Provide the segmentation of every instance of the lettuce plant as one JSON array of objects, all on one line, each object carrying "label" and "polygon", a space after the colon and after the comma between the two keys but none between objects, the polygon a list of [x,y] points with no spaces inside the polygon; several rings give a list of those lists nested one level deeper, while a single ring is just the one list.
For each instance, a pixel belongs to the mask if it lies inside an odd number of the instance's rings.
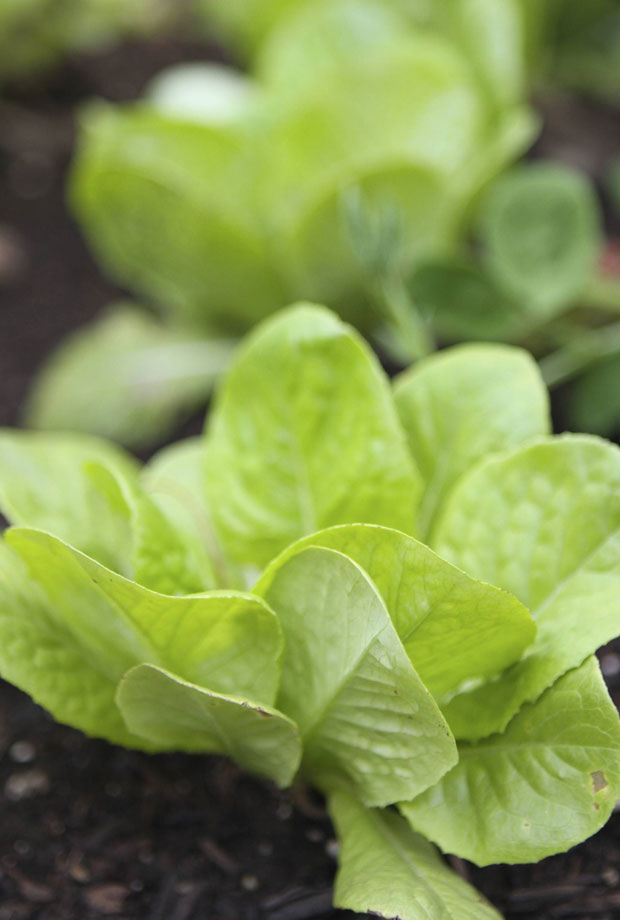
[{"label": "lettuce plant", "polygon": [[[469,203],[483,184],[526,147],[533,134],[532,118],[517,95],[498,110],[479,86],[473,62],[449,39],[407,28],[405,21],[373,0],[341,0],[311,6],[309,14],[278,31],[251,79],[208,67],[200,88],[193,70],[192,95],[203,102],[194,106],[195,118],[187,107],[187,83],[177,83],[176,93],[159,81],[152,100],[129,106],[99,106],[86,114],[72,184],[72,201],[96,254],[114,277],[182,322],[203,330],[240,331],[296,296],[323,298],[362,328],[377,324],[375,295],[371,288],[388,244],[391,270],[404,269],[451,243]],[[352,196],[362,198],[363,214],[351,228]],[[371,238],[360,258],[365,224]],[[309,61],[306,51],[309,41],[315,50]],[[390,221],[397,226],[386,243]]]},{"label": "lettuce plant", "polygon": [[590,180],[576,169],[548,161],[539,161],[521,165],[504,173],[484,192],[472,223],[473,237],[456,252],[418,264],[405,281],[410,297],[423,314],[431,316],[436,333],[446,343],[473,339],[524,343],[539,359],[543,376],[550,387],[567,384],[561,402],[565,421],[571,429],[609,435],[618,433],[620,409],[613,395],[620,377],[620,328],[617,317],[620,306],[620,283],[612,268],[605,268],[602,209]]},{"label": "lettuce plant", "polygon": [[550,435],[546,388],[532,359],[523,350],[501,345],[464,345],[425,359],[391,384],[359,335],[324,308],[301,304],[266,321],[245,341],[221,385],[204,436],[165,449],[143,468],[117,446],[85,436],[6,431],[0,436],[0,506],[11,524],[0,547],[0,672],[43,704],[58,719],[97,737],[148,751],[180,750],[227,754],[247,769],[283,785],[310,782],[324,794],[341,843],[335,905],[407,920],[498,918],[498,913],[446,866],[433,845],[479,864],[528,862],[568,849],[605,824],[620,793],[620,724],[593,652],[620,633],[620,451],[596,436]]},{"label": "lettuce plant", "polygon": [[[409,303],[403,280],[420,262],[452,250],[462,236],[478,192],[529,145],[537,122],[522,100],[518,75],[482,73],[481,62],[494,42],[485,32],[473,49],[447,32],[413,28],[398,12],[378,0],[331,0],[311,4],[283,22],[265,45],[250,77],[226,68],[194,65],[158,78],[144,101],[122,107],[98,103],[85,110],[70,192],[74,210],[105,272],[159,312],[161,318],[128,323],[124,312],[106,317],[63,347],[35,389],[28,420],[37,427],[91,430],[137,446],[156,436],[131,420],[142,415],[154,419],[161,400],[160,434],[169,426],[173,403],[182,410],[192,407],[200,387],[205,398],[228,341],[295,298],[324,301],[367,334],[380,334],[407,362],[434,347],[428,321]],[[101,355],[112,342],[139,366],[155,337],[160,339],[170,373],[149,388],[127,382],[120,402],[99,385],[99,399],[85,414],[66,393],[80,393],[83,366],[106,367]],[[191,337],[212,340],[213,373],[195,374]],[[165,350],[165,330],[169,330],[171,347]],[[136,332],[143,328],[144,350]]]},{"label": "lettuce plant", "polygon": [[[474,245],[465,246],[455,255],[440,258],[418,265],[408,279],[412,295],[422,308],[432,313],[435,325],[445,340],[474,339],[516,341],[543,337],[537,346],[539,352],[553,349],[554,335],[560,343],[558,320],[576,312],[575,306],[611,308],[620,301],[620,290],[606,290],[598,266],[603,250],[603,224],[600,204],[590,181],[576,169],[549,160],[518,165],[506,172],[489,187],[482,198],[474,219]],[[592,310],[586,311],[577,324],[586,329]],[[569,332],[563,338],[570,341]]]},{"label": "lettuce plant", "polygon": [[[528,84],[525,45],[528,28],[516,0],[454,0],[439,4],[384,3],[377,0],[311,0],[261,5],[251,18],[248,2],[219,4],[218,13],[260,28],[249,76],[221,66],[191,64],[158,76],[143,101],[127,106],[95,105],[86,110],[70,188],[74,209],[104,270],[161,314],[153,317],[136,306],[118,306],[60,346],[36,383],[27,413],[28,424],[42,428],[94,431],[135,447],[158,442],[180,416],[204,401],[230,353],[230,340],[292,299],[307,298],[327,303],[372,338],[398,364],[431,352],[437,341],[492,340],[520,343],[545,360],[544,375],[550,386],[582,375],[611,353],[612,373],[620,350],[618,329],[597,328],[619,310],[620,289],[599,274],[603,216],[591,183],[578,171],[551,163],[520,165],[514,172],[506,169],[535,136],[536,118],[524,101]],[[600,377],[596,366],[594,383],[576,387],[570,423],[588,427],[591,403],[610,405],[588,396]],[[109,388],[108,355],[117,355],[117,385]],[[618,415],[613,409],[596,430],[609,434]]]}]

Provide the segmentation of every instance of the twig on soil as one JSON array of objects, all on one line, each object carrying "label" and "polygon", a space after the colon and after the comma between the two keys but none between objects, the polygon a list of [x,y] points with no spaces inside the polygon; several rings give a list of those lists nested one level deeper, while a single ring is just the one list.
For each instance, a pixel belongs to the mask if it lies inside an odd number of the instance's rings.
[{"label": "twig on soil", "polygon": [[545,887],[527,888],[522,888],[516,889],[509,894],[508,900],[511,905],[525,904],[535,902],[542,904],[556,901],[562,898],[570,898],[579,895],[583,890],[581,886],[572,884],[565,885],[557,885]]},{"label": "twig on soil", "polygon": [[300,889],[295,889],[265,901],[261,906],[265,912],[265,920],[314,920],[323,916],[332,909],[332,903],[333,893],[331,889],[319,892]]},{"label": "twig on soil", "polygon": [[164,881],[160,889],[159,894],[148,917],[148,920],[169,920],[169,910],[171,910],[173,905],[173,900],[177,878],[175,873],[171,873]]},{"label": "twig on soil", "polygon": [[236,875],[239,871],[239,865],[237,861],[213,840],[208,837],[202,837],[199,842],[199,848],[208,860],[228,875]]},{"label": "twig on soil", "polygon": [[201,883],[193,886],[181,899],[175,910],[170,917],[170,920],[190,920],[195,907],[200,897],[206,888],[205,884]]}]

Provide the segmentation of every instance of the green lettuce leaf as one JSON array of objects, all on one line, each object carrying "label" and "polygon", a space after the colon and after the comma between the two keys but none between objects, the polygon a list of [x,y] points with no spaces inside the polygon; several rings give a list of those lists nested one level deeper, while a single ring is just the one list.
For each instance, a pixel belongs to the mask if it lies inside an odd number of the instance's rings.
[{"label": "green lettuce leaf", "polygon": [[569,167],[551,163],[525,164],[501,177],[490,189],[483,202],[479,220],[484,259],[490,273],[508,296],[525,305],[531,313],[542,321],[553,316],[572,303],[583,290],[594,273],[601,246],[601,215],[595,192],[585,176]]},{"label": "green lettuce leaf", "polygon": [[125,675],[119,685],[116,700],[130,731],[160,748],[222,754],[230,757],[248,771],[274,779],[279,786],[289,786],[299,766],[301,748],[298,733],[293,722],[269,706],[259,705],[235,696],[225,696],[183,680],[158,667],[146,664],[136,666]]},{"label": "green lettuce leaf", "polygon": [[207,489],[213,522],[228,556],[235,561],[261,567],[297,538],[333,524],[365,521],[407,530],[412,528],[419,483],[393,405],[385,376],[370,351],[350,328],[322,308],[302,304],[284,312],[255,331],[241,350],[218,395],[207,430]]},{"label": "green lettuce leaf", "polygon": [[251,118],[236,124],[203,124],[171,118],[145,105],[122,108],[99,104],[87,110],[82,121],[81,143],[72,173],[71,192],[72,205],[101,264],[115,279],[161,307],[175,322],[210,332],[215,328],[235,332],[284,304],[287,299],[253,203],[258,155],[246,147],[246,132],[251,133]]},{"label": "green lettuce leaf", "polygon": [[[390,250],[394,269],[409,275],[418,260],[434,256],[452,246],[462,232],[462,215],[475,193],[529,145],[536,128],[526,107],[504,106],[500,118],[479,76],[486,66],[508,64],[504,48],[498,53],[498,35],[508,39],[504,15],[451,3],[447,19],[461,18],[458,34],[464,47],[485,33],[481,44],[488,53],[480,68],[461,52],[450,29],[408,29],[391,5],[334,0],[304,4],[295,15],[286,17],[265,46],[259,61],[274,114],[268,156],[261,173],[260,207],[273,218],[283,238],[282,258],[294,289],[308,299],[329,303],[362,329],[368,324],[368,303],[376,279],[368,265],[360,265],[343,212],[343,197],[358,189],[367,201],[371,219],[389,210],[400,231]],[[468,27],[474,15],[494,24],[487,30]],[[487,81],[498,92],[496,76]],[[415,84],[414,98],[406,88]]]},{"label": "green lettuce leaf", "polygon": [[126,575],[145,587],[163,594],[181,595],[201,592],[214,586],[213,570],[209,559],[201,544],[171,516],[147,495],[137,482],[115,475],[108,468],[95,463],[87,471],[98,494],[107,497],[109,504],[125,516],[130,523],[131,539],[130,571]]},{"label": "green lettuce leaf", "polygon": [[437,332],[448,341],[474,340],[479,341],[509,341],[518,338],[526,322],[524,311],[501,293],[491,278],[477,265],[465,259],[444,257],[417,265],[406,283],[413,302],[423,314],[428,316]]},{"label": "green lettuce leaf", "polygon": [[381,314],[374,299],[373,285],[377,283],[376,259],[360,260],[360,248],[357,241],[361,230],[346,218],[346,204],[352,195],[358,195],[364,203],[364,223],[377,226],[393,225],[397,231],[389,242],[388,260],[394,271],[405,274],[417,260],[426,258],[453,238],[461,202],[447,190],[445,179],[438,170],[426,165],[421,165],[405,155],[391,155],[362,166],[344,165],[340,175],[322,184],[315,197],[304,203],[284,229],[284,240],[288,269],[295,289],[316,302],[334,304],[342,316],[362,330],[371,330]]},{"label": "green lettuce leaf", "polygon": [[124,574],[131,574],[131,529],[128,509],[119,491],[98,485],[96,471],[101,465],[127,482],[137,482],[137,465],[131,457],[112,444],[84,435],[25,432],[5,429],[0,432],[0,510],[9,523],[49,531],[106,565]]},{"label": "green lettuce leaf", "polygon": [[570,848],[593,834],[607,821],[620,794],[620,724],[617,711],[608,694],[596,660],[593,656],[578,668],[567,673],[536,702],[525,706],[504,731],[476,744],[459,745],[459,763],[436,786],[401,808],[414,827],[446,850],[483,865],[499,862],[519,863],[535,861]]},{"label": "green lettuce leaf", "polygon": [[356,564],[335,550],[313,547],[302,550],[278,566],[264,595],[281,622],[285,638],[282,679],[277,706],[298,724],[304,747],[304,768],[311,776],[320,778],[330,774],[345,775],[365,804],[384,805],[398,800],[399,790],[428,788],[456,762],[455,744],[437,706],[412,667],[393,628],[387,610],[374,585]]},{"label": "green lettuce leaf", "polygon": [[158,452],[143,469],[141,477],[142,488],[154,504],[159,508],[170,528],[174,528],[188,555],[193,561],[191,565],[193,570],[201,572],[206,582],[203,589],[228,586],[234,583],[217,544],[206,501],[204,477],[204,446],[201,438],[196,437],[183,440]]},{"label": "green lettuce leaf", "polygon": [[[261,173],[260,208],[276,223],[295,262],[286,269],[293,274],[293,286],[307,298],[322,298],[353,315],[363,309],[363,273],[355,261],[343,218],[341,201],[344,190],[360,186],[376,210],[394,209],[401,233],[394,259],[397,266],[411,268],[412,260],[452,241],[465,196],[469,194],[471,171],[480,153],[480,139],[486,128],[485,106],[466,62],[449,43],[436,36],[417,34],[403,28],[398,39],[378,41],[371,54],[341,56],[337,66],[333,51],[326,54],[332,65],[308,81],[293,102],[270,97],[274,111],[269,148]],[[330,16],[323,16],[320,28],[331,35]],[[331,36],[332,47],[342,41],[339,34]],[[415,98],[405,88],[416,85]],[[320,265],[323,280],[315,274]]]},{"label": "green lettuce leaf", "polygon": [[[235,592],[216,592],[194,597],[170,597],[153,592],[118,575],[48,534],[19,528],[9,530],[5,540],[27,566],[28,582],[20,560],[14,580],[10,554],[3,559],[9,598],[17,589],[28,598],[32,586],[33,598],[44,597],[44,616],[37,607],[34,617],[26,616],[13,601],[2,625],[2,647],[8,650],[2,661],[2,673],[44,705],[61,721],[66,721],[94,735],[120,740],[108,731],[106,720],[93,718],[91,698],[75,699],[76,674],[65,669],[63,658],[69,656],[80,664],[77,675],[92,688],[91,693],[113,707],[114,689],[125,672],[138,663],[150,663],[167,668],[187,680],[224,694],[236,694],[271,705],[279,683],[282,632],[276,618],[260,598]],[[32,655],[32,649],[45,648],[51,643],[64,649],[63,657],[44,653]],[[11,653],[9,649],[22,646],[21,656]]]},{"label": "green lettuce leaf", "polygon": [[215,587],[214,573],[210,558],[203,545],[188,532],[181,529],[164,513],[158,505],[142,494],[137,493],[132,504],[133,512],[133,575],[136,582],[157,592],[172,595],[184,595],[198,593]]},{"label": "green lettuce leaf", "polygon": [[140,486],[137,463],[113,445],[84,435],[47,434],[6,430],[0,433],[0,507],[10,523],[50,532],[115,571],[161,593],[185,594],[198,592],[213,587],[213,572],[208,556],[199,541],[184,529],[168,508],[159,507]]},{"label": "green lettuce leaf", "polygon": [[31,391],[25,417],[28,425],[39,429],[80,431],[96,433],[135,448],[145,446],[163,438],[179,420],[205,403],[214,382],[229,364],[234,345],[231,340],[199,338],[193,333],[167,327],[143,310],[129,304],[115,304],[99,318],[70,335],[49,358],[38,375]]},{"label": "green lettuce leaf", "polygon": [[493,105],[501,112],[514,103],[518,103],[524,95],[526,74],[524,64],[522,26],[520,11],[513,0],[437,0],[432,4],[436,26],[454,42],[468,61]]},{"label": "green lettuce leaf", "polygon": [[210,62],[192,62],[174,65],[159,72],[148,86],[146,95],[152,105],[159,111],[171,117],[208,124],[232,124],[251,115],[255,104],[256,86],[253,81],[235,69]]},{"label": "green lettuce leaf", "polygon": [[[431,534],[435,518],[458,479],[479,460],[491,453],[515,446],[550,431],[548,394],[536,365],[528,353],[519,349],[490,344],[486,345],[465,345],[427,358],[397,378],[394,391],[395,403],[408,439],[410,450],[425,483],[418,518],[418,533],[424,538]],[[500,584],[482,575],[483,580]]]},{"label": "green lettuce leaf", "polygon": [[374,525],[354,524],[334,527],[304,538],[288,549],[269,566],[254,588],[257,594],[266,594],[272,581],[285,561],[306,547],[317,546],[339,551],[355,562],[372,580],[382,597],[403,646],[423,683],[438,700],[454,692],[467,680],[495,675],[518,659],[535,636],[536,628],[528,611],[515,597],[494,587],[477,581],[444,561],[425,545],[402,533]]},{"label": "green lettuce leaf", "polygon": [[218,35],[237,49],[247,55],[255,50],[279,21],[280,17],[284,17],[288,11],[295,9],[304,0],[227,0],[226,4],[215,0],[195,0],[195,8],[204,18],[205,25],[211,30],[217,30]]},{"label": "green lettuce leaf", "polygon": [[[337,180],[384,163],[406,162],[435,171],[446,177],[456,174],[477,149],[485,118],[484,106],[467,63],[450,43],[439,37],[419,34],[404,28],[398,40],[379,42],[372,54],[349,58],[312,85],[312,92],[304,92],[294,106],[284,106],[274,129],[271,157],[265,167],[266,187],[262,190],[263,200],[276,203],[279,213],[290,213],[302,204],[316,199],[316,193]],[[413,82],[416,86],[415,97],[407,89]]]},{"label": "green lettuce leaf", "polygon": [[[0,675],[30,695],[59,721],[90,734],[130,748],[151,748],[129,732],[114,702],[115,688],[125,670],[147,655],[142,648],[134,648],[120,636],[117,643],[107,641],[103,648],[95,648],[91,655],[86,642],[72,632],[73,610],[59,610],[31,576],[22,559],[1,540],[0,548]],[[113,637],[116,630],[113,625],[109,630]],[[82,610],[76,613],[81,619]]]},{"label": "green lettuce leaf", "polygon": [[340,842],[339,867],[335,882],[334,903],[336,907],[398,920],[499,920],[500,916],[484,898],[445,865],[432,845],[411,830],[406,821],[391,810],[366,809],[349,794],[339,790],[329,796],[328,805]]},{"label": "green lettuce leaf", "polygon": [[595,437],[567,435],[528,446],[486,461],[464,478],[453,494],[437,527],[434,547],[439,554],[471,574],[512,592],[530,609],[538,627],[536,640],[525,652],[523,659],[491,682],[456,696],[443,710],[456,736],[473,740],[502,729],[525,701],[534,701],[546,687],[620,633],[620,449]]},{"label": "green lettuce leaf", "polygon": [[373,53],[402,35],[403,20],[390,5],[380,0],[313,0],[313,2],[298,4],[294,12],[282,18],[260,48],[253,70],[261,81],[272,89],[298,97],[335,69]]}]

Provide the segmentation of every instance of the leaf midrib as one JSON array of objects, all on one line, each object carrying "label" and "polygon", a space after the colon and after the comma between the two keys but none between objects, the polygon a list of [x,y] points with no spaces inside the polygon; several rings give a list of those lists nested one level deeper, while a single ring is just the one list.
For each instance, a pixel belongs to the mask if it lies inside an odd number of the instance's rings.
[{"label": "leaf midrib", "polygon": [[480,742],[472,743],[472,747],[463,749],[459,747],[459,761],[466,759],[482,759],[483,755],[489,756],[501,752],[521,752],[529,749],[542,748],[546,750],[553,750],[596,751],[617,753],[617,748],[600,745],[582,745],[575,743],[559,743],[544,741],[525,741],[521,743],[504,743],[500,745],[492,744],[486,739],[481,739]]},{"label": "leaf midrib", "polygon": [[586,567],[602,548],[611,540],[620,537],[620,527],[615,527],[594,546],[580,561],[571,571],[567,573],[564,577],[549,593],[545,598],[537,607],[532,609],[532,615],[537,620],[547,607],[551,605],[559,594],[570,581],[583,571]]},{"label": "leaf midrib", "polygon": [[371,647],[387,627],[385,624],[370,639],[368,643],[354,661],[346,672],[334,691],[331,694],[328,700],[310,724],[310,728],[304,733],[304,744],[309,748],[311,744],[311,739],[318,733],[343,690],[355,674],[364,658],[369,654]]}]

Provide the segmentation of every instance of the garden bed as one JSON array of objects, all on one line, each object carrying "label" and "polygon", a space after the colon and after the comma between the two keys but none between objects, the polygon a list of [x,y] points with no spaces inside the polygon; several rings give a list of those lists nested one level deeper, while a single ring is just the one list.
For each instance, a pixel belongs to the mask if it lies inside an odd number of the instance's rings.
[{"label": "garden bed", "polygon": [[[66,920],[116,917],[125,920],[315,920],[347,916],[330,908],[332,879],[335,869],[333,832],[320,802],[298,793],[277,793],[271,785],[244,775],[236,767],[219,759],[178,755],[147,756],[114,748],[59,725],[18,691],[4,683],[0,687],[0,794],[3,818],[0,834],[0,920]],[[93,316],[117,291],[101,278],[64,206],[64,182],[73,139],[72,110],[77,100],[99,92],[116,99],[133,97],[157,68],[183,57],[195,58],[198,51],[163,43],[75,61],[56,76],[44,96],[37,90],[0,104],[0,367],[3,383],[0,399],[0,423],[16,425],[32,374],[43,357],[69,330]],[[620,815],[615,815],[599,835],[568,853],[532,866],[476,869],[458,861],[452,863],[512,920],[529,917],[538,920],[609,920],[620,915]],[[617,704],[620,700],[620,643],[602,652],[603,668]],[[203,419],[195,417],[180,434],[199,430]]]}]

